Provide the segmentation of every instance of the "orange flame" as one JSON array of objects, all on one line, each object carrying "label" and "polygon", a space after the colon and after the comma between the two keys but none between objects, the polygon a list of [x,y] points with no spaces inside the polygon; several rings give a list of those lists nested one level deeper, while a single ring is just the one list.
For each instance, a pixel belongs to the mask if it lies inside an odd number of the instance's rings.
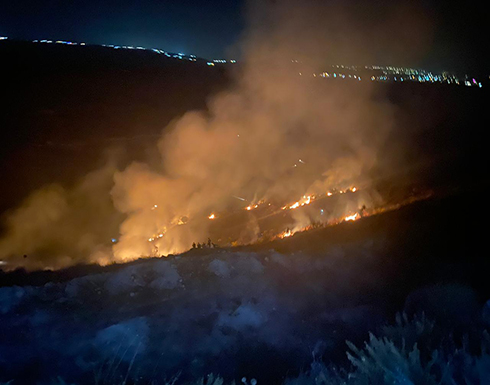
[{"label": "orange flame", "polygon": [[344,218],[344,221],[354,221],[358,219],[360,218],[358,217],[360,217],[358,213],[355,213],[355,214],[348,216]]}]

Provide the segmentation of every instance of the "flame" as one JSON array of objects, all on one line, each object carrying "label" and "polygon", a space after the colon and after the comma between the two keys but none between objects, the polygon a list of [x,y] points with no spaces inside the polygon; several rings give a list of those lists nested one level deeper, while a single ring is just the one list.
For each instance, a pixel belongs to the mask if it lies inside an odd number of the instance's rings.
[{"label": "flame", "polygon": [[[282,232],[276,235],[273,239],[281,238],[282,239],[292,236],[297,232],[302,232],[311,230],[319,227],[323,228],[337,225],[340,223],[350,221],[355,221],[362,218],[380,214],[385,212],[392,211],[411,203],[429,198],[432,194],[432,192],[426,192],[425,194],[414,197],[413,196],[399,203],[386,205],[387,206],[368,209],[364,208],[362,210],[362,214],[358,212],[347,216],[334,218],[324,222],[313,223],[303,228],[296,229],[296,231],[288,230]],[[357,192],[356,186],[343,191]],[[327,193],[328,197],[334,194],[332,193]],[[289,208],[288,206],[284,206],[283,209]]]},{"label": "flame", "polygon": [[[290,209],[292,210],[303,206],[308,205],[316,199],[322,196],[308,195],[309,196],[305,195],[301,199],[291,204],[286,205],[282,207],[282,210]],[[338,190],[339,195],[340,194],[344,194],[348,192],[355,192],[359,190],[355,187],[352,187],[344,190]],[[329,191],[325,193],[327,197],[330,197],[334,195],[334,192]],[[250,210],[254,208],[255,207],[251,205],[245,209]]]},{"label": "flame", "polygon": [[311,203],[311,196],[307,196],[306,198],[305,196],[302,198],[307,199],[300,205],[304,206],[302,205],[307,205]]},{"label": "flame", "polygon": [[355,214],[348,216],[344,218],[344,221],[354,221],[358,219],[360,218],[358,217],[360,217],[358,213],[355,213]]},{"label": "flame", "polygon": [[[284,210],[288,209],[293,210],[308,205],[312,202],[325,196],[326,195],[305,195],[297,201],[291,204],[287,204],[280,209]],[[361,217],[360,213],[356,213],[348,216],[335,219],[330,221],[323,226],[337,224],[341,222],[354,221],[360,219]],[[359,190],[355,186],[341,190],[328,191],[325,193],[328,198],[336,194],[344,194],[348,192],[355,192]],[[263,204],[267,204],[271,207],[271,203],[262,200],[244,207],[244,210],[250,211],[256,209]],[[291,230],[287,230],[275,236],[281,239],[291,237],[295,232]],[[164,231],[147,239],[149,242],[153,242],[165,235],[165,228]],[[185,224],[187,220],[184,221],[183,217],[175,220],[177,225],[181,225]],[[209,220],[213,220],[217,218],[216,213],[211,213],[208,217]],[[303,228],[298,231],[307,231],[315,227],[311,225]],[[158,207],[157,203],[150,208],[154,210]]]},{"label": "flame", "polygon": [[295,209],[309,204],[312,202],[314,197],[304,195],[302,199],[296,202],[291,205],[287,205],[282,208],[283,210],[287,208],[291,209]]},{"label": "flame", "polygon": [[253,205],[250,205],[246,207],[246,211],[247,210],[249,211],[257,208],[260,206],[257,204]]}]

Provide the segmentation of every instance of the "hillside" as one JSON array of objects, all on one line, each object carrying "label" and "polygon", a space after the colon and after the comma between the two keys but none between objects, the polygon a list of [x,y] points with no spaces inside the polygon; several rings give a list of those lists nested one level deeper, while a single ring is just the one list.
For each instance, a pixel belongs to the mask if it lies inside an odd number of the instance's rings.
[{"label": "hillside", "polygon": [[168,123],[190,110],[203,109],[208,98],[229,83],[228,75],[221,67],[210,68],[203,59],[193,62],[170,58],[150,51],[128,50],[116,50],[100,46],[72,46],[10,41],[0,43],[0,73],[5,101],[0,107],[0,179],[12,181],[4,188],[0,202],[0,213],[19,203],[28,193],[46,183],[60,182],[71,184],[88,171],[100,166],[109,150],[116,154],[122,166],[132,160],[149,160],[156,156],[146,150],[156,142]]},{"label": "hillside", "polygon": [[[345,339],[361,344],[368,333],[393,320],[395,313],[403,310],[410,314],[424,311],[428,317],[446,326],[465,325],[480,318],[480,308],[490,296],[487,274],[490,263],[480,251],[484,244],[484,225],[478,212],[467,210],[467,201],[478,197],[478,193],[472,192],[418,202],[394,211],[331,227],[298,234],[288,239],[240,248],[191,251],[182,255],[136,261],[126,265],[76,267],[56,272],[39,272],[28,275],[18,270],[1,276],[0,305],[3,331],[2,352],[9,352],[9,366],[2,365],[2,380],[13,379],[32,382],[58,375],[67,380],[85,384],[97,369],[114,380],[128,371],[130,375],[158,381],[180,372],[182,380],[197,378],[215,372],[228,378],[255,377],[262,383],[280,383],[285,373],[294,376],[310,364],[312,352],[327,362],[344,363]],[[120,366],[111,371],[104,365],[116,359]]]}]

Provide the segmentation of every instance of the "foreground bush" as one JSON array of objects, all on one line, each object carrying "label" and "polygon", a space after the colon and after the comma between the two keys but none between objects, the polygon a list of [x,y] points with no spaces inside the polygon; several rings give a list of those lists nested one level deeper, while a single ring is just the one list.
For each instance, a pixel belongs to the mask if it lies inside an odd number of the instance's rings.
[{"label": "foreground bush", "polygon": [[[488,332],[477,325],[472,329],[458,335],[454,331],[435,326],[434,322],[430,321],[423,315],[409,318],[404,314],[397,316],[395,325],[382,327],[377,334],[369,333],[369,339],[361,348],[348,341],[347,364],[343,367],[328,366],[318,360],[312,363],[309,371],[303,372],[296,378],[290,378],[285,381],[285,385],[339,385],[343,384],[356,385],[471,385],[490,384],[490,336]],[[130,364],[124,376],[116,376],[115,372],[108,376],[96,377],[94,383],[98,385],[133,385],[138,384],[161,385],[235,385],[235,382],[227,382],[222,377],[211,374],[196,381],[182,382],[177,376],[169,380],[158,380],[132,376],[138,371]],[[242,378],[238,384],[249,385],[262,385],[254,379]],[[48,385],[67,385],[60,377]],[[4,384],[16,385],[15,380]]]},{"label": "foreground bush", "polygon": [[[347,354],[350,364],[349,369],[328,367],[318,362],[313,363],[309,372],[301,374],[298,378],[286,381],[287,385],[338,385],[342,384],[363,385],[369,384],[422,385],[448,385],[465,384],[469,385],[490,384],[490,335],[485,330],[473,335],[471,339],[466,335],[458,342],[451,334],[447,335],[440,332],[435,332],[434,323],[430,322],[423,316],[408,320],[406,315],[399,315],[395,326],[389,326],[381,329],[381,336],[377,337],[370,332],[369,339],[362,348],[358,348],[353,343],[347,342],[349,349]],[[479,345],[476,349],[471,346],[479,339]]]}]

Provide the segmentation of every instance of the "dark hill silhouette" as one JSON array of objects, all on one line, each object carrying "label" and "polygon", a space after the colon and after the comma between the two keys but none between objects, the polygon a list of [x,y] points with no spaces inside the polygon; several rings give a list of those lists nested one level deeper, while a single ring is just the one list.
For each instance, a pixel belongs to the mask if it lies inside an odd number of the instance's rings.
[{"label": "dark hill silhouette", "polygon": [[145,148],[157,140],[165,126],[172,120],[190,110],[205,108],[205,102],[210,95],[220,90],[229,83],[229,77],[223,66],[208,67],[204,58],[193,62],[171,58],[150,51],[134,50],[120,50],[99,46],[70,46],[58,44],[46,44],[6,40],[0,44],[0,74],[2,82],[3,103],[0,107],[0,180],[9,180],[13,186],[4,186],[0,200],[0,213],[16,204],[32,190],[50,182],[71,182],[97,166],[104,151],[110,147],[125,148],[128,159],[145,159],[149,156]]}]

